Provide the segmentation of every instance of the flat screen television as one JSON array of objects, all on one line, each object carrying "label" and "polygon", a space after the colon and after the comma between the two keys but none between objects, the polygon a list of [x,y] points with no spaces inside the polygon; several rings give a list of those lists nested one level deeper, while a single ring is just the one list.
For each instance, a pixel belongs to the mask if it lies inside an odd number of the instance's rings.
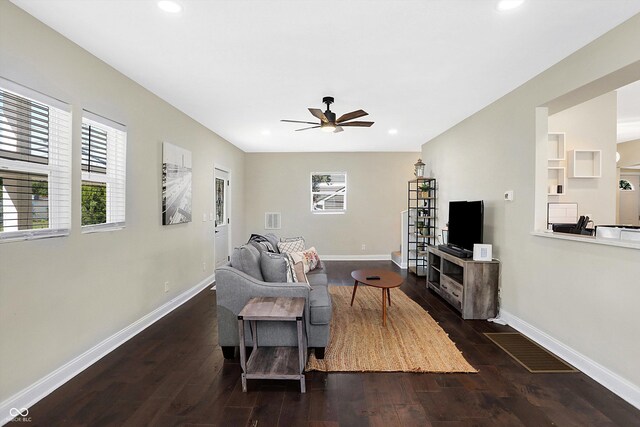
[{"label": "flat screen television", "polygon": [[448,245],[473,251],[473,245],[477,243],[483,243],[483,216],[484,210],[483,201],[450,201],[449,206]]}]

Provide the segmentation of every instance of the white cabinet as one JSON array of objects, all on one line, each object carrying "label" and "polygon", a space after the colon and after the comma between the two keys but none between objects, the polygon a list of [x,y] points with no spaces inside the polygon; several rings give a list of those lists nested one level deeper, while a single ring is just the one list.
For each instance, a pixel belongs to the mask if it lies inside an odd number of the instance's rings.
[{"label": "white cabinet", "polygon": [[601,178],[601,150],[591,150],[577,149],[569,151],[568,161],[569,173],[570,178]]}]

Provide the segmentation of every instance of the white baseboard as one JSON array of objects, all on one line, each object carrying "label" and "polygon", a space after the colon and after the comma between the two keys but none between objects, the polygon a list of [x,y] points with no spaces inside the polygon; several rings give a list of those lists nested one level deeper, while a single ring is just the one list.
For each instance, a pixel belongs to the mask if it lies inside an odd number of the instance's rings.
[{"label": "white baseboard", "polygon": [[211,275],[196,285],[161,306],[125,328],[104,340],[36,382],[0,403],[0,424],[3,425],[11,421],[13,417],[7,416],[13,407],[17,409],[29,408],[106,355],[160,319],[186,302],[215,280],[215,275]]},{"label": "white baseboard", "polygon": [[399,268],[403,269],[407,269],[407,263],[403,262],[398,263],[397,261],[392,258],[392,262],[398,266]]},{"label": "white baseboard", "polygon": [[640,410],[640,387],[634,384],[584,355],[576,351],[525,321],[501,309],[499,318],[507,322],[512,327],[540,345],[572,365],[623,399]]},{"label": "white baseboard", "polygon": [[321,256],[321,260],[334,261],[356,261],[365,260],[380,261],[391,260],[391,254],[385,255],[325,255]]}]

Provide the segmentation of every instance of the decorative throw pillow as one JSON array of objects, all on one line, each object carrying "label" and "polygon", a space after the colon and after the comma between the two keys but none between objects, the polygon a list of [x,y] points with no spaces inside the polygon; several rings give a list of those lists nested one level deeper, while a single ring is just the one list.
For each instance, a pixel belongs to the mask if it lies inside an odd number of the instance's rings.
[{"label": "decorative throw pillow", "polygon": [[289,238],[283,239],[278,243],[278,249],[281,253],[302,252],[305,248],[305,242],[303,237],[297,237],[293,238]]},{"label": "decorative throw pillow", "polygon": [[302,271],[306,274],[310,271],[310,267],[308,261],[304,255],[304,252],[300,251],[302,252],[292,252],[288,254],[290,256],[292,264],[296,265],[300,263],[302,264],[304,270]]},{"label": "decorative throw pillow", "polygon": [[277,254],[266,252],[262,252],[260,262],[262,274],[266,282],[276,282],[280,283],[289,282],[294,282],[296,281],[293,275],[293,270],[288,257],[282,254]]},{"label": "decorative throw pillow", "polygon": [[313,270],[318,267],[320,263],[320,259],[316,250],[314,246],[302,252],[303,255],[309,267],[309,270]]},{"label": "decorative throw pillow", "polygon": [[296,262],[293,258],[291,253],[285,254],[289,261],[289,265],[291,266],[293,277],[293,281],[297,283],[304,284],[310,286],[308,279],[305,273],[305,269],[304,262],[300,260]]},{"label": "decorative throw pillow", "polygon": [[304,268],[305,270],[304,263],[300,261],[294,264],[293,263],[293,268],[296,278],[296,282],[304,283],[309,284],[309,282],[305,273]]},{"label": "decorative throw pillow", "polygon": [[235,248],[230,258],[231,266],[261,281],[263,280],[260,263],[260,253],[253,245],[245,245]]}]

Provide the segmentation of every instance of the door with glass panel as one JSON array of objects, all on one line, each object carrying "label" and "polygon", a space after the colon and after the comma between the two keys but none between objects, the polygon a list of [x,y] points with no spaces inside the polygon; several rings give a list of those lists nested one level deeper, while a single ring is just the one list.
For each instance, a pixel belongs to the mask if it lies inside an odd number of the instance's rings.
[{"label": "door with glass panel", "polygon": [[230,189],[229,172],[216,168],[214,175],[214,189],[215,211],[215,264],[216,268],[222,265],[228,261],[229,253],[229,230],[230,226],[229,213],[229,197]]}]

